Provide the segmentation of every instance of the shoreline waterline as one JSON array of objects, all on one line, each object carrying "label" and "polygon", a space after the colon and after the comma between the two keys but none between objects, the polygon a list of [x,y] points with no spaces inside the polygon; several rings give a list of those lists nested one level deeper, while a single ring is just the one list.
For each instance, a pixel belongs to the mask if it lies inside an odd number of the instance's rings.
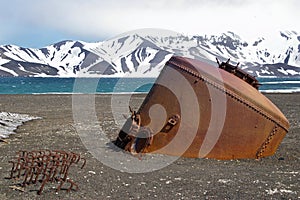
[{"label": "shoreline waterline", "polygon": [[[122,78],[48,78],[33,78],[29,77],[9,78],[0,78],[0,94],[73,94],[77,93],[82,94],[116,94],[123,93],[127,94],[140,93],[144,94],[148,93],[155,82],[157,78],[128,78],[130,77]],[[259,90],[264,93],[289,93],[300,92],[300,78],[272,78],[274,79],[260,78],[259,81],[261,85]]]}]

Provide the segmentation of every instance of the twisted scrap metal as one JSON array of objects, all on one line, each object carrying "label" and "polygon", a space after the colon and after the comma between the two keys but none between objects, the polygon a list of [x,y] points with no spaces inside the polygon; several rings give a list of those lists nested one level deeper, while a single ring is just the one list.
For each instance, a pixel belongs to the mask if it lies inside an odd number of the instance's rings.
[{"label": "twisted scrap metal", "polygon": [[68,182],[71,184],[67,191],[68,192],[75,186],[78,191],[78,186],[73,180],[68,177],[70,167],[73,163],[77,164],[81,159],[83,162],[81,169],[85,166],[86,162],[87,161],[78,154],[71,152],[67,152],[59,150],[49,151],[51,150],[45,150],[23,151],[21,150],[16,153],[16,159],[8,162],[13,164],[12,165],[9,178],[12,179],[12,178],[21,180],[20,184],[23,188],[30,184],[36,184],[41,181],[41,186],[37,193],[40,195],[42,192],[44,187],[47,182],[58,182],[59,184],[56,190],[59,191],[64,183]]}]

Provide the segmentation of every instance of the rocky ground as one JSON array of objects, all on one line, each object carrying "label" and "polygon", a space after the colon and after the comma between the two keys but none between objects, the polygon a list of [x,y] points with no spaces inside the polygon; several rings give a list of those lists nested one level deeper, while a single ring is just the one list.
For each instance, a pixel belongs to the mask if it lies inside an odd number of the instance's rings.
[{"label": "rocky ground", "polygon": [[[72,95],[1,95],[0,102],[0,111],[28,114],[43,118],[28,122],[16,129],[16,134],[12,135],[4,142],[0,142],[0,199],[127,199],[300,199],[300,148],[299,144],[300,138],[300,94],[268,94],[267,96],[280,108],[290,121],[291,127],[289,132],[284,139],[275,155],[259,160],[235,160],[223,161],[208,159],[200,159],[180,158],[171,164],[161,169],[146,173],[127,173],[116,170],[104,164],[93,156],[83,144],[74,126],[72,107]],[[69,175],[79,186],[79,191],[66,192],[67,184],[61,191],[55,192],[56,183],[48,183],[41,195],[37,195],[40,184],[28,185],[23,192],[9,187],[17,184],[18,180],[7,179],[11,166],[8,161],[14,158],[16,152],[20,150],[34,150],[36,149],[58,149],[79,153],[88,160],[86,166],[82,169],[76,165],[71,167]],[[105,131],[111,133],[108,138],[115,138],[118,132],[118,128],[114,122],[110,107],[111,95],[97,95],[95,99],[95,109],[101,126]],[[130,103],[136,110],[145,97],[141,95],[134,95]],[[162,163],[168,156],[160,156]],[[147,156],[141,159],[150,159]]]}]

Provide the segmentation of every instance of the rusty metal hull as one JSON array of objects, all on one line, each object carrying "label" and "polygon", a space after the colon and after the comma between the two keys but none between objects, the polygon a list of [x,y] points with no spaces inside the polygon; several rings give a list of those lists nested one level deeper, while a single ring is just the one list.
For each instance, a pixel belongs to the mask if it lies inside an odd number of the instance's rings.
[{"label": "rusty metal hull", "polygon": [[[289,127],[288,121],[278,108],[268,99],[255,88],[233,74],[200,61],[181,57],[172,57],[165,66],[137,113],[139,117],[139,127],[143,127],[147,129],[149,133],[136,140],[139,136],[135,133],[131,133],[131,118],[120,133],[118,139],[124,139],[124,135],[130,138],[123,147],[128,151],[139,153],[159,153],[177,156],[221,159],[260,158],[267,156],[273,155],[287,132]],[[138,143],[143,146],[138,151],[134,150]]]}]

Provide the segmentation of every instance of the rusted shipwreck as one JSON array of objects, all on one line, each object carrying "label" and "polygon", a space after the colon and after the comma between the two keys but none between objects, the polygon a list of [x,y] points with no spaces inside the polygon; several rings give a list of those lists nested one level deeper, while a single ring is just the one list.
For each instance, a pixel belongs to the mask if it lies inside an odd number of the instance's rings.
[{"label": "rusted shipwreck", "polygon": [[222,159],[260,158],[273,155],[289,129],[289,122],[280,110],[266,97],[258,91],[259,83],[255,78],[227,61],[221,63],[217,60],[219,67],[215,67],[202,61],[177,56],[173,56],[166,64],[141,106],[136,112],[131,110],[132,116],[127,120],[114,143],[119,147],[134,154],[147,153],[159,153],[177,156]]}]

